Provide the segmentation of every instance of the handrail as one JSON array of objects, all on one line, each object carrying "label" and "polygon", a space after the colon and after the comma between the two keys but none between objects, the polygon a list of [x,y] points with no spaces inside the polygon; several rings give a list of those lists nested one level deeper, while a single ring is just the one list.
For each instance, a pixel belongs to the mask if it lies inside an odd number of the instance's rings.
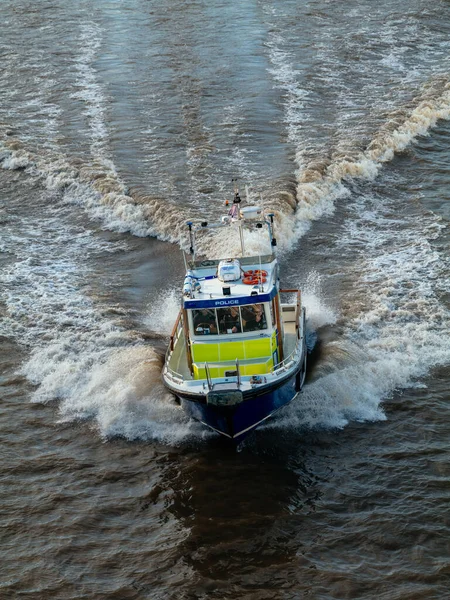
[{"label": "handrail", "polygon": [[205,371],[209,390],[212,390],[213,387],[210,375],[208,363],[206,361],[204,365],[205,367]]},{"label": "handrail", "polygon": [[184,381],[184,376],[181,374],[177,372],[176,372],[172,369],[166,364],[166,367],[168,375],[173,378],[179,379],[183,381]]},{"label": "handrail", "polygon": [[[209,363],[205,362],[204,364],[205,372],[209,390],[212,390],[214,387],[210,373],[210,367],[215,368],[216,365],[223,366],[223,363]],[[236,384],[237,388],[240,388],[242,383],[241,379],[239,358],[235,360],[236,371]],[[226,380],[230,378],[228,377],[214,378],[217,379]],[[231,362],[233,361],[228,361]]]},{"label": "handrail", "polygon": [[170,368],[168,364],[169,360],[169,356],[174,349],[174,343],[179,337],[180,333],[180,329],[182,314],[182,310],[180,310],[172,330],[170,337],[170,342],[166,352],[165,359],[165,364],[167,372],[170,377],[178,379],[184,382],[184,376]]},{"label": "handrail", "polygon": [[176,338],[177,340],[179,335],[178,328],[179,327],[181,320],[182,314],[182,310],[180,309],[179,313],[176,320],[171,333],[170,340],[170,350],[173,351],[174,347],[174,342]]},{"label": "handrail", "polygon": [[291,354],[289,355],[282,361],[276,365],[273,366],[270,370],[271,373],[275,373],[276,371],[285,369],[288,363],[292,362],[294,355],[298,353],[298,351],[300,344],[297,342],[295,347]]}]

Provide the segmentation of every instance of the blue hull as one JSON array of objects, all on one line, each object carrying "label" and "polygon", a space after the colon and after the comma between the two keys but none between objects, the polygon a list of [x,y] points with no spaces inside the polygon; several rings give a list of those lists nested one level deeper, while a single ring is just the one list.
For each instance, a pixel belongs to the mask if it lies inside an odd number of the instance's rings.
[{"label": "blue hull", "polygon": [[299,391],[304,379],[304,368],[298,373],[293,375],[280,383],[280,385],[265,392],[263,387],[258,395],[245,395],[242,402],[233,406],[216,406],[208,405],[204,397],[202,401],[190,399],[179,395],[180,402],[182,407],[188,415],[213,429],[238,444],[260,424],[293,399]]}]

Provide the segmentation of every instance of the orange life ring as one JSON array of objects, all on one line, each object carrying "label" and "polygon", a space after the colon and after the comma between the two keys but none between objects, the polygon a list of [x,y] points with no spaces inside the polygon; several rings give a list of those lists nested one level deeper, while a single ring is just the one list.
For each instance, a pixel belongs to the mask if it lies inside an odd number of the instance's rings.
[{"label": "orange life ring", "polygon": [[249,270],[244,272],[244,278],[247,278],[253,276],[254,274],[253,270]]},{"label": "orange life ring", "polygon": [[266,283],[266,278],[259,276],[250,276],[242,278],[243,283],[247,285],[256,285],[262,283]]},{"label": "orange life ring", "polygon": [[263,277],[267,277],[268,274],[267,271],[263,270],[255,270],[253,273],[253,275],[257,276],[262,275]]}]

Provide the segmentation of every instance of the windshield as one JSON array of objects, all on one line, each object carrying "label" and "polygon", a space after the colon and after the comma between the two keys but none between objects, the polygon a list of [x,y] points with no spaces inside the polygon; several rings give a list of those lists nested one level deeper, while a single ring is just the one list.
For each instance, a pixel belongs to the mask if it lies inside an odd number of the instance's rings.
[{"label": "windshield", "polygon": [[267,322],[264,304],[254,304],[252,305],[236,306],[214,309],[200,309],[192,310],[192,314],[194,330],[194,335],[208,335],[244,333],[267,329]]}]

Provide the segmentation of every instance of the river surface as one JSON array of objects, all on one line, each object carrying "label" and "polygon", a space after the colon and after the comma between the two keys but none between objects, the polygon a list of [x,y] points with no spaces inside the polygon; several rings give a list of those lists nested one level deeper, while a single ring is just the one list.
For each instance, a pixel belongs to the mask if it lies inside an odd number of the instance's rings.
[{"label": "river surface", "polygon": [[[356,0],[338,1],[206,0],[1,0],[0,11],[0,599],[303,600],[442,600],[450,597],[450,311],[450,4],[443,0]],[[220,218],[236,177],[255,200],[275,211],[283,287],[301,287],[308,315],[309,372],[303,394],[234,451],[184,414],[160,382],[164,353],[178,307],[183,275],[184,222],[189,218]],[[205,256],[224,257],[236,247],[236,240],[220,235],[200,241]],[[248,237],[249,249],[258,250],[258,239]]]}]

